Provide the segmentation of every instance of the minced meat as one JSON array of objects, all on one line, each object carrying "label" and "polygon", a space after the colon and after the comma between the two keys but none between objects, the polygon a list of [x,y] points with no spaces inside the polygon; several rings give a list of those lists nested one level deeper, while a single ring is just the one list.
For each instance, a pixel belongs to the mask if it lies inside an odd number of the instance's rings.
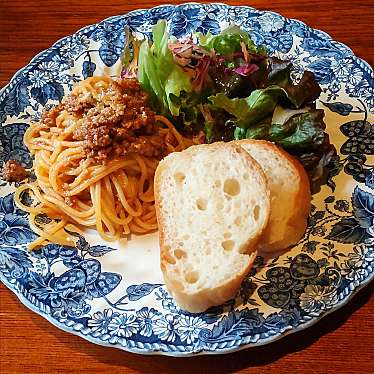
[{"label": "minced meat", "polygon": [[48,111],[44,111],[42,114],[40,122],[48,127],[54,126],[56,119],[56,118],[59,114],[62,108],[63,108],[61,104],[60,104]]},{"label": "minced meat", "polygon": [[79,118],[83,118],[82,124],[73,131],[73,140],[85,141],[85,149],[87,156],[103,161],[110,158],[131,153],[137,153],[149,157],[161,157],[164,152],[163,140],[159,135],[158,128],[155,123],[155,114],[148,105],[148,96],[141,88],[136,79],[118,79],[110,83],[108,87],[102,90],[97,100],[90,94],[71,94],[65,98],[61,104],[66,111]]},{"label": "minced meat", "polygon": [[24,167],[21,165],[15,160],[10,160],[5,163],[1,173],[4,180],[8,182],[19,182],[25,179],[28,175],[28,174]]}]

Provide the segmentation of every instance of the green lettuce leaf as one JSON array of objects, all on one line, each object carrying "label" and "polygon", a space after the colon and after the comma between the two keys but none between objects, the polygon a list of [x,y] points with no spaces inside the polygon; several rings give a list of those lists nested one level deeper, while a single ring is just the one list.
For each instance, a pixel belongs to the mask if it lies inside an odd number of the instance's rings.
[{"label": "green lettuce leaf", "polygon": [[234,137],[236,140],[247,139],[253,139],[264,140],[268,139],[269,135],[269,132],[271,117],[269,117],[265,119],[260,123],[254,126],[252,126],[246,129],[240,127],[236,127],[234,133]]},{"label": "green lettuce leaf", "polygon": [[240,43],[243,42],[245,43],[249,51],[253,53],[258,53],[267,54],[263,46],[257,47],[250,37],[249,34],[243,31],[236,25],[232,25],[224,30],[218,35],[213,35],[209,32],[205,35],[199,32],[196,34],[198,38],[200,46],[208,51],[215,50],[216,54],[221,55],[229,55],[241,51],[241,47]]},{"label": "green lettuce leaf", "polygon": [[319,190],[321,183],[324,183],[328,172],[327,166],[336,152],[334,147],[329,141],[328,135],[324,133],[325,125],[323,119],[324,114],[323,110],[313,109],[309,108],[309,112],[297,113],[283,123],[271,123],[272,119],[270,116],[257,124],[246,129],[237,127],[234,132],[235,139],[261,139],[271,141],[283,148],[301,162],[309,176],[313,193]]},{"label": "green lettuce leaf", "polygon": [[247,98],[238,98],[230,99],[222,93],[208,97],[214,108],[221,108],[235,117],[232,121],[237,127],[247,128],[258,123],[263,119],[272,114],[276,106],[280,96],[284,95],[284,90],[277,86],[271,86],[253,91]]},{"label": "green lettuce leaf", "polygon": [[301,113],[296,114],[290,118],[283,124],[277,123],[271,123],[271,116],[253,126],[246,129],[237,127],[234,134],[236,139],[241,139],[245,138],[252,139],[260,139],[272,141],[284,148],[288,150],[291,149],[300,151],[304,149],[308,149],[311,150],[316,149],[323,144],[325,136],[324,131],[325,123],[324,125],[323,118],[324,114],[322,110],[311,109],[309,112]]},{"label": "green lettuce leaf", "polygon": [[166,23],[163,19],[154,26],[152,31],[153,39],[153,44],[147,40],[144,40],[140,47],[138,66],[138,79],[144,90],[148,92],[153,109],[159,113],[168,116],[179,116],[179,106],[175,104],[175,100],[172,100],[172,96],[179,97],[182,92],[192,92],[192,86],[189,77],[184,73],[183,69],[174,62],[173,56],[168,46],[169,39],[169,35],[166,31]]},{"label": "green lettuce leaf", "polygon": [[204,131],[206,138],[207,143],[211,143],[214,135],[214,124],[209,122],[205,122],[204,125]]},{"label": "green lettuce leaf", "polygon": [[204,119],[200,109],[201,101],[201,95],[193,91],[189,93],[182,91],[178,97],[171,93],[169,96],[173,106],[177,107],[179,110],[179,116],[174,118],[176,124],[181,128],[192,130],[192,128],[198,124],[204,124]]},{"label": "green lettuce leaf", "polygon": [[279,131],[279,129],[274,133],[274,125],[272,125],[269,133],[270,139],[277,142],[281,146],[286,149],[292,148],[293,149],[315,149],[322,145],[325,138],[324,129],[325,125],[323,119],[324,114],[322,110],[311,110],[311,111],[293,116],[283,125],[283,131]]},{"label": "green lettuce leaf", "polygon": [[176,105],[171,99],[172,95],[177,97],[180,96],[181,92],[188,92],[192,90],[192,88],[189,77],[185,74],[177,69],[174,69],[167,78],[164,88],[168,107],[170,112],[174,116],[178,116],[180,112],[180,106]]}]

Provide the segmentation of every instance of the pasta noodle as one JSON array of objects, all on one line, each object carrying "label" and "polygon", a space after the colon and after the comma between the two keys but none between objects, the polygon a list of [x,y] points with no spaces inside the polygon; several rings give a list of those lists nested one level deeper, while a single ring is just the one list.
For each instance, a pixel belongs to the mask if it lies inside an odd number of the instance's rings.
[{"label": "pasta noodle", "polygon": [[[23,140],[34,157],[34,172],[37,180],[21,185],[15,193],[16,205],[29,212],[30,225],[40,237],[28,247],[34,249],[47,242],[57,243],[63,245],[71,245],[74,239],[68,231],[81,231],[81,227],[95,227],[102,238],[108,242],[127,237],[129,233],[142,234],[157,230],[157,223],[154,202],[153,179],[159,159],[170,152],[180,151],[193,144],[192,140],[182,136],[166,117],[154,115],[154,132],[149,138],[150,144],[161,142],[164,151],[161,157],[152,157],[136,152],[126,152],[122,155],[115,154],[103,160],[87,152],[87,141],[74,136],[87,118],[87,112],[77,111],[73,113],[61,105],[46,120],[32,123],[25,133]],[[107,77],[91,77],[77,84],[72,93],[76,97],[89,97],[97,103],[107,100],[106,93],[113,89],[114,81]],[[24,191],[29,191],[37,203],[30,205],[24,203],[22,198]],[[47,215],[52,221],[44,225],[39,222],[40,215]]]}]

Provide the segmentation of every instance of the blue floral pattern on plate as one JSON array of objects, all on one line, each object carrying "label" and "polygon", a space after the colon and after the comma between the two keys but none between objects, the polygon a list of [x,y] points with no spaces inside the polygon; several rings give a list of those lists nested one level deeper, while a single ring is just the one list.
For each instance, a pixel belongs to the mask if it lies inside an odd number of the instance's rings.
[{"label": "blue floral pattern on plate", "polygon": [[153,25],[160,19],[168,19],[172,35],[182,37],[193,30],[216,33],[232,22],[250,32],[256,43],[265,44],[270,53],[293,61],[295,80],[306,69],[313,70],[323,90],[319,107],[325,109],[328,131],[339,152],[330,164],[328,183],[313,199],[313,206],[306,233],[298,245],[287,253],[271,258],[257,257],[236,298],[200,314],[193,314],[180,310],[164,287],[158,265],[157,236],[134,238],[127,244],[110,247],[93,233],[88,233],[86,238],[80,237],[75,247],[64,247],[54,244],[47,245],[34,252],[27,252],[26,245],[37,237],[29,226],[26,213],[16,207],[13,200],[14,187],[1,182],[0,199],[0,274],[2,282],[18,295],[24,304],[62,329],[79,335],[93,342],[139,353],[153,353],[183,356],[200,353],[224,353],[246,347],[268,343],[289,332],[300,330],[317,321],[323,315],[340,307],[374,277],[374,124],[374,78],[372,69],[367,63],[354,56],[349,48],[333,40],[325,33],[310,28],[300,21],[287,19],[275,13],[259,11],[249,7],[237,7],[220,4],[186,4],[178,6],[160,6],[152,9],[135,11],[83,28],[73,35],[60,40],[54,46],[35,57],[30,64],[16,74],[9,84],[0,93],[0,163],[15,158],[29,168],[33,161],[22,141],[28,122],[39,119],[43,107],[53,105],[80,80],[96,74],[119,74],[120,56],[125,40],[123,29],[127,26],[140,37],[149,36]]}]

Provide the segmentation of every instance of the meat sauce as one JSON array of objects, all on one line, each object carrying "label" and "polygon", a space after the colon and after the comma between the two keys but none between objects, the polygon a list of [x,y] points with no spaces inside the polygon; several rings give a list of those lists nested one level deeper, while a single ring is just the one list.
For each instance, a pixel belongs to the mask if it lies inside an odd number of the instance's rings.
[{"label": "meat sauce", "polygon": [[8,182],[20,182],[27,178],[28,174],[28,173],[23,166],[19,164],[16,160],[10,160],[5,163],[5,164],[1,172],[2,178]]},{"label": "meat sauce", "polygon": [[73,140],[84,141],[84,147],[87,157],[91,157],[104,162],[109,158],[125,155],[129,153],[136,153],[148,157],[155,157],[160,158],[164,153],[165,148],[163,139],[159,134],[159,129],[155,122],[155,113],[149,108],[147,95],[142,89],[136,79],[120,79],[110,82],[107,87],[102,89],[98,98],[94,98],[91,94],[76,94],[72,93],[63,99],[62,104],[48,112],[44,113],[41,122],[50,127],[60,111],[65,110],[73,116],[83,119],[78,127],[73,131]]}]

